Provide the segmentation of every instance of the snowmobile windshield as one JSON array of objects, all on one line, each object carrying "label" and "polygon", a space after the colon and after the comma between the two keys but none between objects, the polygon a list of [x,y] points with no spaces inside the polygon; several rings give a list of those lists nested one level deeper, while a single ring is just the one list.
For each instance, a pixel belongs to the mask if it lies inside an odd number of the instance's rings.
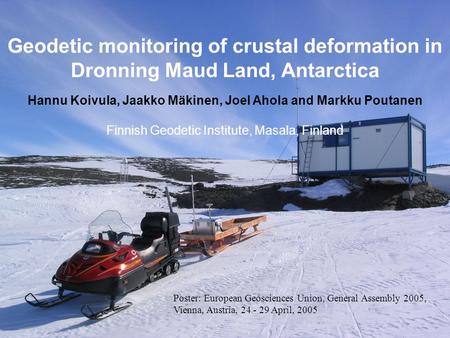
[{"label": "snowmobile windshield", "polygon": [[121,215],[118,211],[114,210],[107,210],[102,213],[93,221],[89,224],[88,235],[88,240],[99,239],[109,240],[115,242],[131,242],[132,237],[126,234],[132,234],[132,230],[130,226],[124,222]]}]

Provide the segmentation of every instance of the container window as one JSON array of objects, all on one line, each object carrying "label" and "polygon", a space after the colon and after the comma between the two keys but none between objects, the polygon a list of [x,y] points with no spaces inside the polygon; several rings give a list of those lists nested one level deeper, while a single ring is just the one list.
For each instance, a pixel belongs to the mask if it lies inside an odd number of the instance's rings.
[{"label": "container window", "polygon": [[323,147],[336,147],[337,143],[337,139],[336,135],[323,135]]},{"label": "container window", "polygon": [[338,143],[337,141],[338,146],[349,146],[350,142],[349,133],[345,133],[342,135],[337,135]]},{"label": "container window", "polygon": [[376,128],[376,133],[381,133],[381,128]]},{"label": "container window", "polygon": [[350,144],[350,136],[348,132],[347,132],[342,135],[324,135],[323,138],[323,147],[330,147],[349,146]]}]

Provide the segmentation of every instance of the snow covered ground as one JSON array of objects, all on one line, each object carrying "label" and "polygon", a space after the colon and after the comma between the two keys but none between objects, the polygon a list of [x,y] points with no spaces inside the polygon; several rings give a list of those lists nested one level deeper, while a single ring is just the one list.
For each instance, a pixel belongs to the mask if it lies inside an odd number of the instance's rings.
[{"label": "snow covered ground", "polygon": [[303,197],[306,197],[311,199],[324,200],[330,197],[335,196],[345,196],[351,192],[347,183],[340,179],[333,179],[325,182],[319,185],[315,186],[301,187],[282,187],[278,190],[284,192],[293,191],[297,191],[301,192]]},{"label": "snow covered ground", "polygon": [[208,159],[195,159],[194,164],[191,159],[185,159],[184,162],[189,165],[197,168],[206,169],[211,169],[217,172],[229,175],[230,179],[222,181],[217,181],[216,184],[231,184],[238,186],[243,186],[258,185],[273,182],[291,181],[296,179],[291,173],[292,164],[286,161],[252,160],[230,160]]},{"label": "snow covered ground", "polygon": [[[131,184],[114,185],[74,186],[0,190],[1,255],[0,274],[0,337],[151,337],[312,337],[448,337],[450,327],[450,206],[399,211],[348,212],[310,211],[292,211],[267,213],[268,221],[261,227],[264,233],[230,248],[210,259],[200,256],[183,259],[180,272],[125,296],[134,306],[114,316],[98,322],[89,321],[79,313],[80,305],[87,303],[101,303],[107,300],[101,296],[86,295],[51,309],[36,309],[24,303],[23,296],[30,291],[44,298],[56,293],[49,280],[60,263],[81,247],[86,237],[87,226],[102,210],[113,209],[119,210],[127,223],[137,232],[139,223],[145,211],[166,209],[166,202],[162,195],[150,200],[143,195],[144,188]],[[246,302],[245,296],[296,296],[304,294],[324,298],[323,302],[301,303],[274,303]],[[339,303],[327,301],[327,296],[385,296],[389,294],[401,296],[400,302],[359,302]],[[174,302],[174,295],[193,296],[242,296],[244,301],[224,304],[220,302],[204,303]],[[199,307],[206,311],[209,306],[225,308],[229,305],[236,309],[238,314],[180,314],[175,311],[176,306]],[[273,306],[284,307],[290,304],[297,313],[297,305],[317,306],[317,314],[271,314]],[[178,210],[183,226],[181,230],[189,228],[191,211]],[[242,168],[229,170],[250,181],[253,174],[242,173]],[[422,294],[424,302],[404,302],[404,295],[419,299]],[[246,211],[223,210],[214,214],[233,214]],[[242,307],[251,306],[257,312],[241,313]],[[258,313],[266,306],[270,307],[270,313]],[[450,176],[441,174],[449,183]]]},{"label": "snow covered ground", "polygon": [[450,194],[450,182],[448,178],[450,177],[450,166],[441,166],[443,167],[429,168],[428,171],[428,181],[435,187],[449,194]]},{"label": "snow covered ground", "polygon": [[[427,182],[431,184],[435,188],[447,193],[450,194],[450,179],[449,181],[450,173],[450,165],[445,165],[445,166],[430,168],[427,169]],[[381,178],[377,180],[386,181],[403,182],[401,178]]]}]

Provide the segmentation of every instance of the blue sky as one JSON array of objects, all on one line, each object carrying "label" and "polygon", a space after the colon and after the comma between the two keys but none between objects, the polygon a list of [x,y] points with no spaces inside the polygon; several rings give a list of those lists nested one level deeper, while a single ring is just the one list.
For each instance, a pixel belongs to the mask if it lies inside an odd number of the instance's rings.
[{"label": "blue sky", "polygon": [[[328,94],[422,96],[425,104],[420,107],[300,107],[300,123],[311,124],[375,118],[411,114],[428,125],[428,163],[450,162],[450,62],[448,51],[450,32],[450,3],[446,1],[262,1],[44,1],[0,1],[1,57],[0,97],[1,101],[0,155],[46,154],[51,155],[75,154],[90,155],[193,156],[233,158],[276,158],[288,141],[288,137],[109,137],[105,135],[105,124],[123,125],[158,124],[169,126],[180,124],[252,124],[295,125],[296,109],[290,106],[216,108],[206,107],[139,107],[130,109],[106,107],[30,107],[25,103],[29,93],[44,96],[78,94],[104,95],[109,94],[121,96],[125,93],[166,95],[171,93],[221,96],[229,94],[237,95],[260,94],[292,96],[296,94],[296,84],[294,79],[279,79],[272,81],[257,79],[234,80],[228,79],[201,80],[171,79],[152,83],[144,79],[71,79],[70,62],[77,61],[92,63],[123,63],[132,62],[146,64],[166,61],[162,56],[142,56],[13,55],[7,52],[7,42],[12,37],[35,41],[55,38],[68,39],[79,37],[88,40],[135,40],[144,37],[157,40],[174,39],[206,42],[224,37],[239,40],[310,39],[366,40],[370,41],[393,37],[397,40],[422,41],[427,37],[441,41],[444,49],[442,55],[340,55],[250,56],[203,57],[201,63],[230,61],[235,64],[260,64],[269,60],[277,70],[287,61],[297,64],[313,63],[327,65],[351,63],[379,65],[381,73],[380,79],[300,79],[298,83],[301,95]],[[294,138],[284,154],[285,158],[295,155],[295,142]],[[177,59],[186,63],[194,61],[189,56],[177,55]]]}]

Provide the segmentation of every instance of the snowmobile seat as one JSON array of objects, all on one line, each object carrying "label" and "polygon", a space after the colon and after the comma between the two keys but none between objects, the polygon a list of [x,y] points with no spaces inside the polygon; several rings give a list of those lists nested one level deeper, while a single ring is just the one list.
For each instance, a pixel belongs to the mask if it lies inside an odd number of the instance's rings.
[{"label": "snowmobile seat", "polygon": [[133,248],[137,251],[141,251],[146,249],[152,246],[152,243],[156,240],[163,239],[164,237],[161,231],[146,231],[148,232],[143,232],[141,236],[134,238],[131,244]]},{"label": "snowmobile seat", "polygon": [[163,230],[167,227],[167,218],[163,217],[158,213],[147,213],[145,217],[141,220],[141,228],[142,232],[141,236],[134,238],[131,244],[136,251],[143,251],[152,246],[153,241],[157,239],[164,238]]},{"label": "snowmobile seat", "polygon": [[144,264],[152,260],[157,256],[159,256],[158,253],[158,249],[159,245],[163,243],[164,241],[164,236],[160,236],[162,237],[153,240],[150,246],[145,247],[147,248],[143,248],[141,247],[139,251],[138,248],[134,247]]}]

